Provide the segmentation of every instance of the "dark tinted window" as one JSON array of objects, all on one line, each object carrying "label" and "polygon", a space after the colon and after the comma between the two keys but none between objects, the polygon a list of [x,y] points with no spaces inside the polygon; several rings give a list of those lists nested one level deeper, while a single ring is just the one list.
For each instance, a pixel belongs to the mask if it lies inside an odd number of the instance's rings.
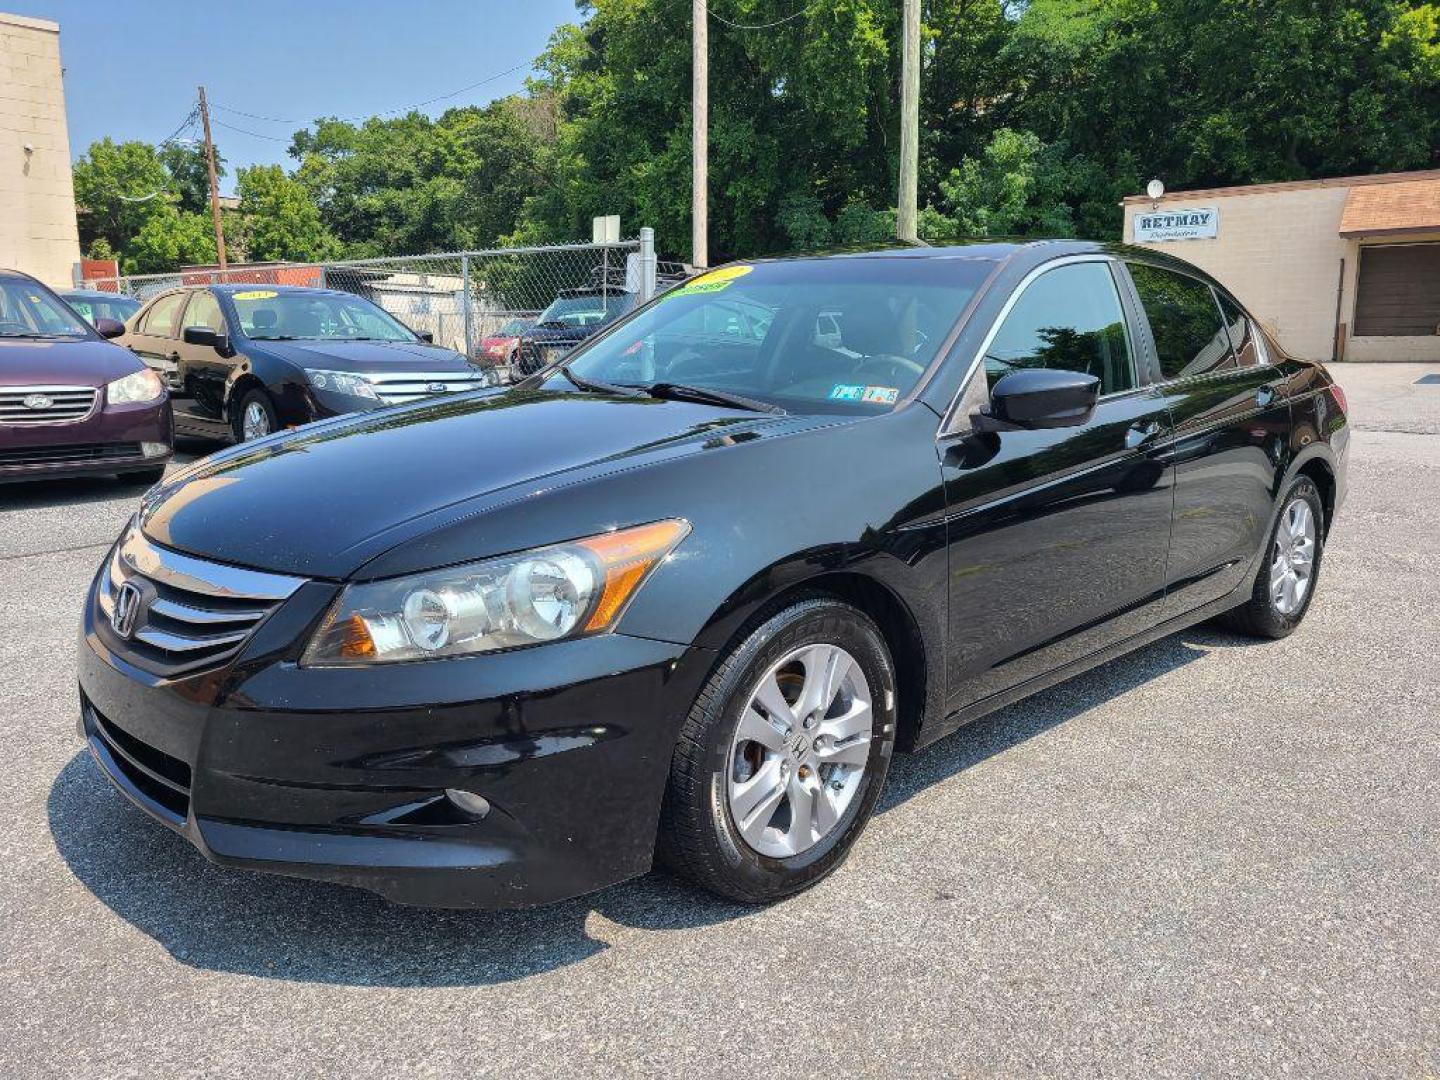
[{"label": "dark tinted window", "polygon": [[186,293],[180,292],[164,296],[157,300],[145,315],[142,332],[148,335],[164,337],[177,337],[179,332],[179,317],[187,297]]},{"label": "dark tinted window", "polygon": [[1216,295],[1220,304],[1231,344],[1241,367],[1255,366],[1262,362],[1256,341],[1254,329],[1249,319],[1239,305],[1223,293],[1217,291]]},{"label": "dark tinted window", "polygon": [[[894,407],[922,377],[963,308],[994,265],[984,260],[881,257],[783,260],[728,266],[706,273],[673,289],[577,354],[569,366],[580,377],[613,384],[646,385],[671,382],[722,390],[776,404],[792,412],[884,412]],[[557,373],[545,385],[573,391],[573,385]]]},{"label": "dark tinted window", "polygon": [[1044,274],[1029,286],[1006,317],[985,355],[986,371],[990,386],[1011,371],[1038,368],[1084,372],[1100,378],[1102,394],[1129,389],[1135,385],[1121,306],[1109,265],[1097,261],[1061,267]]},{"label": "dark tinted window", "polygon": [[1144,264],[1130,264],[1130,271],[1149,321],[1163,378],[1170,379],[1198,375],[1236,365],[1216,301],[1209,285],[1195,278]]}]

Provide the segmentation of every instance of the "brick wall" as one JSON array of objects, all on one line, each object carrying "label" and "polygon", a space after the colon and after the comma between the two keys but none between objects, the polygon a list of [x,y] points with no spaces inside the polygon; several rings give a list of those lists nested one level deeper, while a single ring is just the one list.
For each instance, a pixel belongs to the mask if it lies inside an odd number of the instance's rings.
[{"label": "brick wall", "polygon": [[0,12],[0,266],[30,273],[54,287],[70,286],[73,266],[80,256],[74,201],[57,23]]}]

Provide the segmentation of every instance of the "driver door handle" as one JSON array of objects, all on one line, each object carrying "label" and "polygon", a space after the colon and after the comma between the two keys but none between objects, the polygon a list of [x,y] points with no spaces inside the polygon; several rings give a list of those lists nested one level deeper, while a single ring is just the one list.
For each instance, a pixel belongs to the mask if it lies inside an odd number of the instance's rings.
[{"label": "driver door handle", "polygon": [[1151,420],[1143,423],[1138,422],[1127,429],[1125,436],[1125,444],[1127,449],[1135,449],[1151,441],[1161,430],[1161,424],[1157,421]]}]

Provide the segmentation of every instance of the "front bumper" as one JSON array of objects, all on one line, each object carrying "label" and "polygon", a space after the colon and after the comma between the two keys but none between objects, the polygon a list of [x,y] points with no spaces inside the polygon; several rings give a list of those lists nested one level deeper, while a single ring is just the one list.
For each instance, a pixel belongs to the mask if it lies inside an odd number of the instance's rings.
[{"label": "front bumper", "polygon": [[[0,425],[0,482],[120,474],[161,468],[171,459],[174,436],[172,408],[168,398],[156,403],[113,406],[101,402],[90,416],[77,422],[30,426]],[[142,444],[164,447],[163,452],[145,455]]]},{"label": "front bumper", "polygon": [[[246,647],[227,665],[166,681],[128,663],[97,625],[94,589],[87,604],[79,650],[82,737],[102,770],[131,802],[187,839],[216,863],[358,886],[405,904],[435,907],[516,907],[546,903],[592,891],[648,871],[675,733],[709,667],[701,650],[614,634],[472,659],[396,665],[386,669],[299,669],[292,652],[334,588],[311,582],[262,624]],[[477,819],[444,795],[447,788],[483,794],[491,811]]]}]

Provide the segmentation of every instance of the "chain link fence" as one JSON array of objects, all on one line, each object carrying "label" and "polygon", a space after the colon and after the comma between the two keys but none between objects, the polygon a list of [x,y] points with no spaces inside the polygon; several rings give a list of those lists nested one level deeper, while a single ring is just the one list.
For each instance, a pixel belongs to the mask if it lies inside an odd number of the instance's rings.
[{"label": "chain link fence", "polygon": [[415,331],[432,335],[435,343],[459,351],[477,362],[507,370],[514,359],[514,335],[555,305],[558,309],[593,300],[603,313],[646,302],[658,289],[684,277],[683,266],[656,263],[652,229],[642,229],[639,237],[618,242],[535,246],[318,263],[253,263],[227,267],[192,267],[176,273],[80,278],[76,286],[148,299],[174,287],[204,284],[292,285],[343,290],[369,299]]}]

